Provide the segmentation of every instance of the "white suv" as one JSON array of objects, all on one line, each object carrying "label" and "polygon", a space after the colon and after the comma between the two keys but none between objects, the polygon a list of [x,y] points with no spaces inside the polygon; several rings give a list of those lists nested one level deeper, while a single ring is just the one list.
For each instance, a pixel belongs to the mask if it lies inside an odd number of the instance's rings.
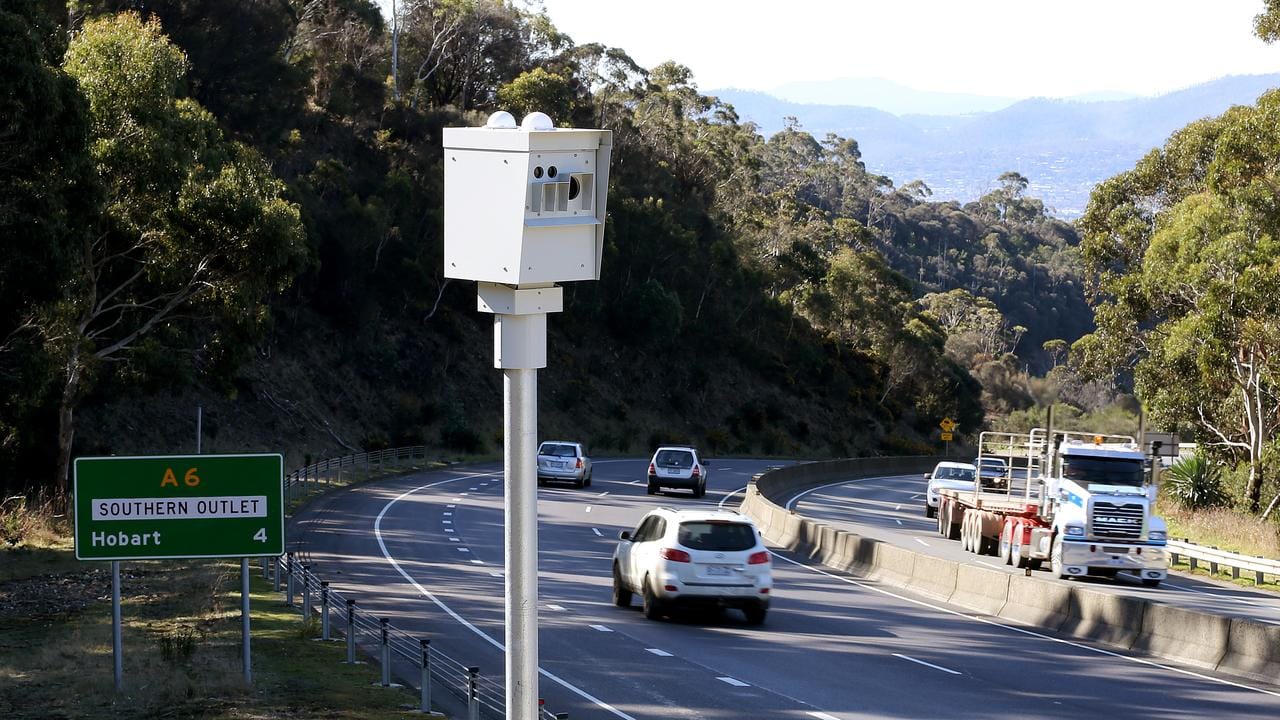
[{"label": "white suv", "polygon": [[613,601],[619,607],[630,607],[633,593],[641,594],[645,617],[659,619],[672,607],[679,605],[704,605],[741,609],[750,625],[763,623],[769,606],[772,588],[771,559],[753,522],[735,511],[715,510],[677,510],[659,507],[646,514],[634,532],[623,531],[613,557]]},{"label": "white suv", "polygon": [[657,449],[649,465],[646,478],[648,494],[655,494],[665,487],[683,488],[692,490],[695,499],[705,496],[708,474],[708,462],[700,456],[695,448],[683,446],[664,446]]}]

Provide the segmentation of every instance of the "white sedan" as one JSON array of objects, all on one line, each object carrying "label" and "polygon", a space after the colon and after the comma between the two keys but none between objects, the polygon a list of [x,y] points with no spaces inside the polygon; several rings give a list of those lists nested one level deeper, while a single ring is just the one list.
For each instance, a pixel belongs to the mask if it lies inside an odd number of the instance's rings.
[{"label": "white sedan", "polygon": [[938,491],[942,489],[949,489],[970,490],[974,489],[977,469],[974,464],[944,461],[939,463],[932,472],[923,476],[928,482],[926,494],[925,515],[930,518],[936,517],[938,503]]}]

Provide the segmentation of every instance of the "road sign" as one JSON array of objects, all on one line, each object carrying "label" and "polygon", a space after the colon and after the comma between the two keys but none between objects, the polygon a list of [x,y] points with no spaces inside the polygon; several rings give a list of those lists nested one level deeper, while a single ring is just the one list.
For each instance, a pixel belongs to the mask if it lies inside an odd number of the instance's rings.
[{"label": "road sign", "polygon": [[953,438],[953,433],[945,431],[941,433],[941,439],[944,441],[951,441]]},{"label": "road sign", "polygon": [[951,433],[957,425],[953,420],[946,416],[939,424],[939,426],[944,433]]},{"label": "road sign", "polygon": [[283,457],[277,453],[246,455],[214,455],[76,458],[74,467],[75,557],[81,560],[126,560],[192,558],[274,556],[284,553]]},{"label": "road sign", "polygon": [[[1158,455],[1164,457],[1179,457],[1179,438],[1177,434],[1171,433],[1152,432],[1148,431],[1143,436],[1144,452],[1148,455]],[[1154,447],[1156,442],[1160,443],[1159,447]]]}]

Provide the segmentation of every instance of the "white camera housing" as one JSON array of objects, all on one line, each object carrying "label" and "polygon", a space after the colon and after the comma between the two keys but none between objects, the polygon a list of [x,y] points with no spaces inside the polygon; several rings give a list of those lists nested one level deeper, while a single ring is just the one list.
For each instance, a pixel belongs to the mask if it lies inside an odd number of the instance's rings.
[{"label": "white camera housing", "polygon": [[478,128],[447,128],[443,130],[445,195],[444,212],[444,275],[449,278],[518,286],[599,279],[605,219],[612,132],[598,129],[557,129],[543,113],[532,113],[519,128],[509,113],[499,112],[492,115],[487,126]]}]

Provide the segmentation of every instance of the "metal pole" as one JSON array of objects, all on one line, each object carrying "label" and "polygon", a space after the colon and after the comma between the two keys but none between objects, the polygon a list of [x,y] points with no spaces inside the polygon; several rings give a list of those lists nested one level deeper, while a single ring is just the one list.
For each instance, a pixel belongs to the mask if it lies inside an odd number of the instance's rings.
[{"label": "metal pole", "polygon": [[120,587],[119,561],[112,561],[112,602],[114,681],[115,691],[118,693],[123,691],[122,649],[122,633]]},{"label": "metal pole", "polygon": [[506,707],[509,720],[536,720],[538,714],[537,527],[536,449],[537,435],[537,369],[510,368],[504,370],[505,447],[504,451],[505,491],[505,554],[506,574],[505,633]]},{"label": "metal pole", "polygon": [[[479,720],[479,704],[477,683],[479,668],[473,666],[467,668],[468,676],[467,682],[468,702],[468,720]],[[536,715],[530,719],[535,720]],[[535,701],[535,713],[536,711],[536,699]]]},{"label": "metal pole", "polygon": [[273,557],[270,562],[271,570],[271,575],[273,583],[273,591],[278,593],[281,589],[281,570],[280,565],[283,559],[279,557]]},{"label": "metal pole", "polygon": [[295,563],[293,553],[286,553],[285,566],[287,580],[286,607],[292,607],[294,603],[295,586],[294,575],[295,575],[294,568]]},{"label": "metal pole", "polygon": [[346,664],[355,664],[355,633],[356,631],[354,619],[355,609],[355,600],[351,599],[346,599],[346,633],[347,655]]},{"label": "metal pole", "polygon": [[311,618],[312,611],[310,586],[311,582],[310,565],[305,563],[302,566],[302,591],[303,603],[302,618],[304,622],[308,622]]},{"label": "metal pole", "polygon": [[431,644],[429,639],[420,639],[421,657],[421,706],[420,708],[423,713],[430,713],[431,685],[430,660],[429,646]]},{"label": "metal pole", "polygon": [[388,618],[380,618],[381,644],[381,654],[382,674],[381,685],[388,688],[391,685],[390,676],[390,656]]},{"label": "metal pole", "polygon": [[252,673],[250,643],[250,579],[249,560],[246,556],[241,561],[241,583],[242,601],[241,605],[242,617],[243,667],[244,680],[246,684],[252,684]]},{"label": "metal pole", "polygon": [[321,581],[321,603],[322,625],[322,641],[330,641],[330,627],[329,608],[330,604],[329,595],[329,581]]}]

